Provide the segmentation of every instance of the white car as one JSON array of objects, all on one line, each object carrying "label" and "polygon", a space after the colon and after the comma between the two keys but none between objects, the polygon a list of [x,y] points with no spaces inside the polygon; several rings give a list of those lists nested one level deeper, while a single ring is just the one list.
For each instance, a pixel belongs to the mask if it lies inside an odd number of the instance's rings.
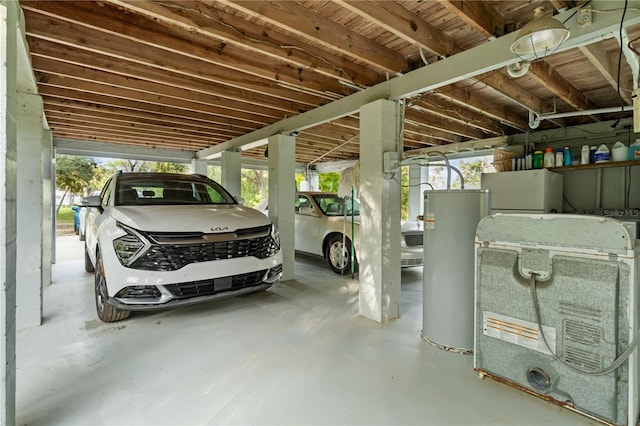
[{"label": "white car", "polygon": [[282,275],[282,256],[277,228],[261,212],[238,204],[222,186],[204,176],[163,173],[119,173],[109,178],[100,195],[83,198],[83,205],[90,208],[88,213],[85,240],[85,270],[95,273],[95,300],[98,317],[105,322],[117,321],[128,317],[131,311],[171,307],[264,290],[272,286]]},{"label": "white car", "polygon": [[[347,200],[345,206],[345,200],[334,193],[314,192],[299,192],[295,205],[295,250],[303,252],[323,256],[333,271],[339,274],[345,274],[351,272],[351,213],[354,213],[355,258],[354,269],[357,268],[357,261],[359,249],[359,213],[360,207],[357,200]],[[402,227],[401,250],[401,267],[421,266],[423,262],[423,231],[420,227],[418,222],[403,222]]]}]

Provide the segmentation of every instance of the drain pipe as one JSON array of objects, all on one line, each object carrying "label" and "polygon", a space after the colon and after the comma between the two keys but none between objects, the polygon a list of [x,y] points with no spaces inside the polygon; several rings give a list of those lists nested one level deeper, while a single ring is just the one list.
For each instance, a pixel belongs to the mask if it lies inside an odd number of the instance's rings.
[{"label": "drain pipe", "polygon": [[592,115],[629,111],[633,110],[633,106],[629,105],[621,106],[590,110],[586,110],[562,113],[540,114],[529,110],[529,127],[536,130],[542,120],[550,120],[558,118],[562,118]]}]

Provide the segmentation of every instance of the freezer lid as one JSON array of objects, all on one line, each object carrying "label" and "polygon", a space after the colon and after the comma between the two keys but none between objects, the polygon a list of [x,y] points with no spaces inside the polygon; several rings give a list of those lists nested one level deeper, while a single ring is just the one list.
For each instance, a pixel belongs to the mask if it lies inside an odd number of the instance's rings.
[{"label": "freezer lid", "polygon": [[628,251],[635,249],[635,239],[620,221],[604,217],[580,215],[554,214],[496,214],[483,218],[479,223],[476,234],[476,244],[498,242],[517,243],[523,245],[542,245],[578,248],[616,254],[628,255]]}]

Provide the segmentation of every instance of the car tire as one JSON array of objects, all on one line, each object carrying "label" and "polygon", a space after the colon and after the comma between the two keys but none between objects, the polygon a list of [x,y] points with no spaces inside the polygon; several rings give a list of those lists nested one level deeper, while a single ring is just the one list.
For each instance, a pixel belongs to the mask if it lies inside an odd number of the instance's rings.
[{"label": "car tire", "polygon": [[85,243],[84,258],[84,263],[85,271],[91,273],[93,273],[95,268],[91,261],[86,244]]},{"label": "car tire", "polygon": [[95,291],[95,299],[97,315],[100,320],[104,322],[113,322],[122,320],[128,318],[131,312],[129,311],[119,309],[108,303],[108,293],[103,264],[99,250],[96,255],[96,264],[94,277],[95,281],[94,289]]},{"label": "car tire", "polygon": [[[349,274],[351,271],[351,264],[352,260],[351,255],[351,241],[347,238],[343,241],[343,235],[337,234],[331,237],[326,247],[325,257],[332,271],[341,275]],[[357,270],[357,260],[354,265],[354,270]]]},{"label": "car tire", "polygon": [[74,221],[74,231],[77,236],[79,233],[79,227]]},{"label": "car tire", "polygon": [[78,232],[79,238],[80,241],[85,241],[85,234],[82,229],[79,229],[79,234]]}]

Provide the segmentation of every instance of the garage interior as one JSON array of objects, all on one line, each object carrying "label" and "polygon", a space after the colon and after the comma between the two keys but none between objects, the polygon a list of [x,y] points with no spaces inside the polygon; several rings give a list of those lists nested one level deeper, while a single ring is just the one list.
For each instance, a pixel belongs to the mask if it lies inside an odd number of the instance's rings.
[{"label": "garage interior", "polygon": [[[453,158],[490,153],[499,148],[523,157],[529,151],[569,147],[577,157],[582,145],[632,144],[638,137],[634,105],[640,69],[636,47],[640,38],[640,2],[636,1],[310,1],[0,1],[2,47],[0,169],[0,251],[2,354],[2,424],[203,424],[585,424],[593,421],[490,380],[479,381],[471,357],[439,350],[421,339],[422,269],[399,270],[400,184],[390,176],[402,164],[416,171],[410,194],[410,217],[422,213],[421,168],[441,152]],[[280,229],[284,260],[282,282],[270,292],[198,307],[139,316],[121,325],[95,324],[88,302],[92,278],[83,273],[69,277],[74,260],[65,258],[74,248],[56,245],[53,211],[56,153],[188,162],[194,173],[203,173],[210,162],[222,164],[222,184],[240,196],[240,167],[266,167],[269,171],[269,216]],[[294,255],[293,245],[294,172],[303,171],[309,179],[322,170],[351,168],[359,161],[363,251],[357,280],[332,276],[313,259]],[[640,206],[638,163],[628,162],[555,169],[564,177],[562,214]],[[516,55],[512,50],[521,30],[540,13],[567,27],[571,35],[552,51]],[[135,349],[157,347],[147,358]]]}]

